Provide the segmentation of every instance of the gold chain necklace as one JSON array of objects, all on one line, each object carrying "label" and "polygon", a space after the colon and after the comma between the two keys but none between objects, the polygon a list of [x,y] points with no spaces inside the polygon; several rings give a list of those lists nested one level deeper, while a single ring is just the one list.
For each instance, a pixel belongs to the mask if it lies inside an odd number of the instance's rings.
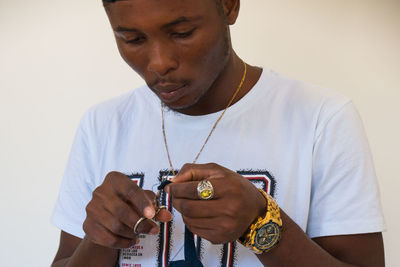
[{"label": "gold chain necklace", "polygon": [[[227,105],[223,111],[214,124],[210,132],[198,153],[192,163],[195,164],[198,159],[205,146],[219,123],[226,111],[232,103],[240,90],[242,87],[246,77],[247,71],[247,67],[246,63],[243,62],[244,66],[244,70],[242,78],[235,92]],[[170,165],[173,176],[176,176],[172,163],[168,147],[165,130],[164,110],[164,106],[163,102],[161,102],[162,122],[162,130],[164,142],[168,158],[169,164]]]}]

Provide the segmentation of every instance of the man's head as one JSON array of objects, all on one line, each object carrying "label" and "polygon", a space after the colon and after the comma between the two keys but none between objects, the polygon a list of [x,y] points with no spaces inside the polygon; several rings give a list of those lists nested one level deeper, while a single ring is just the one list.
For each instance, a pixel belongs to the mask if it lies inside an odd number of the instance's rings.
[{"label": "man's head", "polygon": [[[214,2],[216,5],[216,7],[220,15],[224,15],[224,12],[222,2],[221,0],[214,0]],[[113,3],[119,1],[123,1],[121,0],[101,0],[103,1],[103,5],[105,6],[111,3]]]},{"label": "man's head", "polygon": [[119,0],[115,1],[109,0],[103,0],[106,11],[115,34],[118,47],[121,55],[128,64],[143,78],[154,93],[166,104],[174,110],[184,110],[196,104],[212,85],[219,76],[223,72],[232,53],[229,30],[228,26],[234,23],[237,17],[239,9],[239,0]]}]

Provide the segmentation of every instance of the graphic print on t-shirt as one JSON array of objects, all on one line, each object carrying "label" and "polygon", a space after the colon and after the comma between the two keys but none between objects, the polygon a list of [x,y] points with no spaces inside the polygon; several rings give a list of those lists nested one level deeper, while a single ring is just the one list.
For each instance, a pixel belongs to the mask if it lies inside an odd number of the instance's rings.
[{"label": "graphic print on t-shirt", "polygon": [[131,180],[135,182],[138,186],[142,188],[143,187],[144,173],[133,173],[131,174],[126,174],[127,177]]},{"label": "graphic print on t-shirt", "polygon": [[[126,262],[132,260],[132,258],[139,258],[143,256],[143,254],[144,246],[139,243],[127,249],[124,249],[120,251],[120,261],[121,265],[119,266],[128,267],[141,267],[141,264],[134,264],[128,263]],[[144,173],[134,173],[130,174],[126,174],[126,176],[134,182],[140,187],[142,188],[143,185]],[[143,239],[147,237],[144,235],[139,235],[139,239]]]},{"label": "graphic print on t-shirt", "polygon": [[[158,236],[157,257],[157,266],[166,266],[170,259],[171,247],[171,240],[173,232],[173,219],[169,222],[165,223],[160,223],[160,231]],[[161,205],[167,206],[168,212],[169,210],[174,218],[174,211],[172,205],[172,200],[170,196],[164,190],[161,195]],[[158,178],[160,182],[166,179],[170,180],[174,177],[171,171],[165,170],[159,172],[159,178]],[[180,170],[175,170],[177,174]]]},{"label": "graphic print on t-shirt", "polygon": [[[168,193],[163,192],[161,196],[161,204],[167,206],[168,210],[172,213],[174,219],[167,223],[160,223],[160,231],[154,245],[151,245],[147,242],[142,242],[143,237],[145,239],[147,235],[140,235],[140,243],[130,248],[121,250],[120,257],[120,266],[127,267],[137,267],[148,266],[153,259],[141,257],[144,255],[138,251],[143,250],[152,250],[156,259],[155,265],[158,267],[167,267],[168,263],[173,260],[179,260],[183,255],[183,229],[179,229],[184,225],[182,219],[178,212],[173,209],[172,200]],[[214,266],[229,267],[233,267],[237,261],[237,242],[234,242],[221,245],[211,245],[211,243],[202,239],[196,235],[194,235],[197,253],[201,260],[206,259],[210,249],[219,250],[214,252],[218,257],[217,261]],[[256,187],[261,189],[274,197],[276,182],[273,176],[267,170],[239,170],[238,173],[253,183]],[[171,170],[163,170],[159,172],[159,181],[166,178],[169,179],[173,178]],[[141,186],[143,185],[143,179],[144,175],[131,175],[130,178]]]}]

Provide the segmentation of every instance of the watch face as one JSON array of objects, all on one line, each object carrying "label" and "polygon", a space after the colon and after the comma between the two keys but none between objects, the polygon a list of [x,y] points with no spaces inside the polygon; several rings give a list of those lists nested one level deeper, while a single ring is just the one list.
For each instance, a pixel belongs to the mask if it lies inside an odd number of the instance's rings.
[{"label": "watch face", "polygon": [[279,225],[271,221],[266,224],[265,224],[258,229],[255,236],[254,244],[256,248],[262,251],[265,251],[273,247],[279,240],[280,234],[280,230]]}]

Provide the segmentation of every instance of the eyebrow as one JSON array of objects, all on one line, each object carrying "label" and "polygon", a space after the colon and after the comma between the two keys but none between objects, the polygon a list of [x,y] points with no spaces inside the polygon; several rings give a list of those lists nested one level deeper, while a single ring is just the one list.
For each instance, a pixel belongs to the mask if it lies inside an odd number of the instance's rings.
[{"label": "eyebrow", "polygon": [[202,18],[201,16],[193,17],[188,17],[182,16],[177,19],[162,26],[162,28],[168,28],[177,25],[181,23],[188,22],[197,21],[201,19]]},{"label": "eyebrow", "polygon": [[138,32],[140,31],[134,28],[129,28],[121,26],[119,26],[115,28],[114,31],[119,32]]},{"label": "eyebrow", "polygon": [[[160,28],[164,29],[177,25],[181,23],[188,22],[197,21],[203,18],[201,17],[203,16],[191,17],[187,17],[184,16],[180,17],[175,20],[165,24]],[[131,28],[120,26],[119,26],[115,28],[114,31],[119,32],[139,32],[141,31],[135,28]]]}]

